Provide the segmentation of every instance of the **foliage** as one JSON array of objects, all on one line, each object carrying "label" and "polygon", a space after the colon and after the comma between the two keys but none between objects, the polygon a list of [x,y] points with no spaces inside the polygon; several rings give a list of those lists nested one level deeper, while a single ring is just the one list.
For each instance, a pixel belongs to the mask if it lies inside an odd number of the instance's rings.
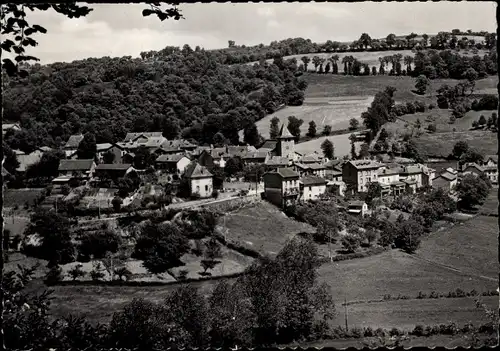
[{"label": "foliage", "polygon": [[122,203],[123,205],[123,201],[121,197],[117,196],[115,196],[112,200],[111,202],[113,207],[115,211],[119,211],[121,208]]},{"label": "foliage", "polygon": [[77,153],[77,157],[80,159],[94,159],[96,155],[97,150],[96,145],[96,141],[95,136],[91,133],[86,133],[83,139],[78,146]]},{"label": "foliage", "polygon": [[423,228],[419,223],[410,219],[398,224],[396,233],[395,242],[394,242],[396,247],[399,248],[408,253],[414,253],[419,246],[421,237],[424,233]]},{"label": "foliage", "polygon": [[308,131],[306,135],[309,137],[313,138],[316,137],[316,123],[314,121],[310,121]]},{"label": "foliage", "polygon": [[460,200],[460,205],[466,208],[472,208],[477,205],[482,204],[488,196],[490,190],[488,184],[481,178],[471,174],[466,174],[462,179],[457,185],[456,188],[457,193]]},{"label": "foliage", "polygon": [[330,159],[330,160],[334,159],[334,146],[332,142],[328,139],[326,139],[322,142],[321,147],[324,157]]},{"label": "foliage", "polygon": [[30,223],[25,233],[27,235],[38,234],[41,239],[41,245],[29,253],[36,257],[50,261],[50,262],[64,264],[74,261],[74,247],[70,237],[70,223],[68,219],[60,214],[51,211],[40,209],[33,214],[30,219]]},{"label": "foliage", "polygon": [[361,117],[366,128],[371,129],[375,133],[377,133],[383,124],[384,124],[392,119],[391,114],[394,103],[393,95],[396,89],[392,87],[386,87],[384,91],[379,92],[375,95],[374,99],[371,104],[367,111],[362,113]]},{"label": "foliage", "polygon": [[280,121],[279,118],[275,117],[274,116],[271,120],[270,127],[270,139],[276,139],[279,133],[279,125]]},{"label": "foliage", "polygon": [[90,273],[91,279],[94,281],[98,281],[104,278],[105,276],[106,275],[102,272],[103,268],[101,262],[98,262],[93,264],[93,268],[91,272]]},{"label": "foliage", "polygon": [[108,252],[113,253],[117,252],[121,243],[121,237],[115,231],[108,229],[104,229],[84,235],[78,248],[79,253],[85,257],[93,256],[95,260],[96,259],[101,259],[105,257]]},{"label": "foliage", "polygon": [[469,149],[468,143],[465,141],[459,141],[454,145],[453,149],[452,154],[456,159],[460,159],[462,156],[462,155],[466,154]]},{"label": "foliage", "polygon": [[177,225],[170,223],[153,224],[148,220],[143,226],[139,237],[136,243],[133,257],[144,260],[144,265],[151,273],[155,274],[164,273],[167,269],[180,265],[180,257],[187,252],[189,248],[187,239],[180,231]]},{"label": "foliage", "polygon": [[4,142],[2,143],[3,149],[3,155],[4,159],[2,164],[9,173],[14,174],[15,174],[16,170],[19,166],[20,165],[17,159],[15,152]]},{"label": "foliage", "polygon": [[301,133],[300,128],[304,121],[301,119],[299,119],[294,116],[290,116],[289,118],[288,116],[288,128],[290,132],[296,139],[296,140],[300,139],[300,135]]},{"label": "foliage", "polygon": [[380,197],[382,189],[380,184],[377,182],[369,182],[368,187],[364,201],[366,202],[368,206],[371,206],[374,199]]},{"label": "foliage", "polygon": [[342,244],[344,248],[347,252],[352,253],[356,251],[359,247],[361,243],[361,240],[359,236],[355,234],[347,234],[342,236],[341,241]]},{"label": "foliage", "polygon": [[86,274],[85,270],[84,272],[81,264],[77,264],[77,265],[72,268],[72,269],[68,271],[68,273],[74,281],[79,278],[84,277]]},{"label": "foliage", "polygon": [[497,110],[498,106],[498,96],[494,95],[487,95],[482,97],[479,101],[475,100],[473,101],[472,106],[471,106],[474,111],[489,110]]},{"label": "foliage", "polygon": [[430,82],[428,78],[424,75],[422,75],[424,74],[420,75],[416,78],[415,89],[417,90],[418,94],[422,95],[425,94],[426,91],[430,84]]},{"label": "foliage", "polygon": [[249,145],[256,146],[260,144],[261,142],[261,137],[258,132],[257,127],[254,122],[252,124],[244,129],[244,142]]},{"label": "foliage", "polygon": [[325,125],[323,131],[322,130],[322,135],[326,136],[330,135],[332,131],[332,127],[329,125]]},{"label": "foliage", "polygon": [[354,118],[351,118],[349,122],[349,129],[351,130],[355,130],[359,127],[359,123],[358,119]]}]

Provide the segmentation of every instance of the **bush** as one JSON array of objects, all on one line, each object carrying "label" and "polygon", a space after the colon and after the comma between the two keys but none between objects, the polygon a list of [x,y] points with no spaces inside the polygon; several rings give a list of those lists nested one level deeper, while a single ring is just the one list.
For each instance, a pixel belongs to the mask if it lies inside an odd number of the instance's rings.
[{"label": "bush", "polygon": [[418,336],[423,336],[424,334],[424,329],[422,325],[416,325],[412,332],[413,335]]},{"label": "bush", "polygon": [[374,332],[374,335],[377,337],[384,337],[386,336],[386,332],[385,330],[381,328],[377,328]]},{"label": "bush", "polygon": [[371,327],[368,327],[364,328],[364,334],[363,332],[364,337],[372,337],[374,336],[374,332],[372,328]]},{"label": "bush", "polygon": [[55,264],[57,265],[52,266],[46,275],[44,281],[47,285],[51,285],[55,284],[59,282],[63,279],[62,270],[59,265]]},{"label": "bush", "polygon": [[390,330],[389,334],[391,337],[394,336],[398,336],[402,335],[401,331],[395,327]]},{"label": "bush", "polygon": [[416,108],[414,104],[414,103],[411,102],[407,102],[406,105],[407,114],[415,114],[416,110]]},{"label": "bush", "polygon": [[429,103],[428,109],[431,110],[437,107],[436,106],[436,105],[432,103],[430,105]]}]

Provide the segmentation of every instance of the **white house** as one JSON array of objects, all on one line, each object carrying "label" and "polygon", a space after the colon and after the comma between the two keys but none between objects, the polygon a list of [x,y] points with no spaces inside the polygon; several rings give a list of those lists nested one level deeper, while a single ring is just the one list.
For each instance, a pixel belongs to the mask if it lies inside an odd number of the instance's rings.
[{"label": "white house", "polygon": [[302,199],[306,201],[311,200],[315,200],[319,199],[320,195],[325,194],[326,190],[327,181],[321,177],[311,176],[304,176],[300,181],[302,189]]},{"label": "white house", "polygon": [[363,201],[352,200],[354,201],[350,201],[348,205],[347,212],[355,215],[359,215],[363,216],[367,213],[368,209],[368,208],[367,204]]},{"label": "white house", "polygon": [[190,164],[191,160],[187,157],[183,155],[177,154],[172,155],[161,155],[157,158],[155,162],[157,169],[163,170],[171,174],[183,174],[187,166]]},{"label": "white house", "polygon": [[184,177],[188,180],[190,189],[191,196],[203,198],[211,197],[213,193],[213,175],[208,171],[206,167],[202,166],[196,162],[193,162],[187,166],[184,173]]}]

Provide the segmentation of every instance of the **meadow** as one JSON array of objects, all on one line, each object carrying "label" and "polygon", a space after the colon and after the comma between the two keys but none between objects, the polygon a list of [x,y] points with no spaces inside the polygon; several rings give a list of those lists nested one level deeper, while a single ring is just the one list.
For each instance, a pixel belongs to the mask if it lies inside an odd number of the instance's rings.
[{"label": "meadow", "polygon": [[[334,145],[334,155],[337,157],[342,157],[345,155],[350,155],[351,147],[351,143],[349,139],[350,134],[343,134],[337,135],[324,137],[320,137],[303,143],[296,144],[295,148],[297,152],[304,154],[309,154],[315,151],[322,153],[321,146],[325,139],[329,139]],[[355,142],[356,153],[360,151],[361,142]]]},{"label": "meadow", "polygon": [[16,206],[21,207],[27,204],[32,206],[37,198],[41,195],[44,190],[43,188],[27,188],[25,189],[7,189],[3,194],[3,207],[11,208]]}]

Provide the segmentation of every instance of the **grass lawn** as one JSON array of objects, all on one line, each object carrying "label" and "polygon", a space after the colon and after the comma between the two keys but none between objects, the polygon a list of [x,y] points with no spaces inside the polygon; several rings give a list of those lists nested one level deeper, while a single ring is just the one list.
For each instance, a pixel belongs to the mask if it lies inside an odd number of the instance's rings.
[{"label": "grass lawn", "polygon": [[[349,138],[351,134],[341,134],[332,136],[322,137],[305,142],[297,144],[296,143],[295,150],[300,153],[305,154],[313,153],[315,151],[322,154],[321,144],[323,143],[325,139],[329,139],[334,145],[334,155],[337,157],[342,157],[345,155],[350,155],[351,145]],[[355,142],[356,152],[359,152],[362,142]]]},{"label": "grass lawn", "polygon": [[493,278],[498,278],[498,248],[497,244],[498,228],[498,218],[494,217],[478,216],[461,224],[457,224],[451,228],[444,231],[432,233],[429,237],[422,241],[421,245],[417,252],[417,256],[442,264],[447,265],[467,273],[487,276]]},{"label": "grass lawn", "polygon": [[480,154],[487,155],[494,155],[498,150],[498,140],[495,132],[478,130],[477,131],[437,133],[433,134],[425,133],[418,138],[415,138],[415,142],[417,146],[423,154],[442,157],[446,157],[451,153],[454,146],[457,142],[462,140],[467,142],[470,147],[476,149]]},{"label": "grass lawn", "polygon": [[379,299],[388,294],[395,296],[400,295],[415,296],[421,291],[428,294],[432,291],[447,293],[458,288],[467,291],[474,289],[478,291],[494,290],[498,287],[498,283],[489,280],[468,276],[419,259],[397,250],[391,250],[378,255],[360,259],[323,264],[319,269],[319,276],[321,281],[331,284],[333,296],[337,299],[352,301],[362,301]]},{"label": "grass lawn", "polygon": [[4,229],[9,230],[10,230],[11,236],[12,239],[16,234],[22,235],[29,224],[31,220],[27,217],[23,217],[14,215],[14,216],[5,215],[4,218]]},{"label": "grass lawn", "polygon": [[[268,253],[272,255],[277,254],[292,237],[296,234],[303,231],[314,231],[313,227],[293,220],[288,217],[271,204],[264,202],[260,202],[253,206],[244,208],[236,212],[225,215],[225,226],[228,230],[227,235],[228,240],[236,241],[244,245],[263,253]],[[219,225],[224,226],[224,217],[219,220]]]}]

